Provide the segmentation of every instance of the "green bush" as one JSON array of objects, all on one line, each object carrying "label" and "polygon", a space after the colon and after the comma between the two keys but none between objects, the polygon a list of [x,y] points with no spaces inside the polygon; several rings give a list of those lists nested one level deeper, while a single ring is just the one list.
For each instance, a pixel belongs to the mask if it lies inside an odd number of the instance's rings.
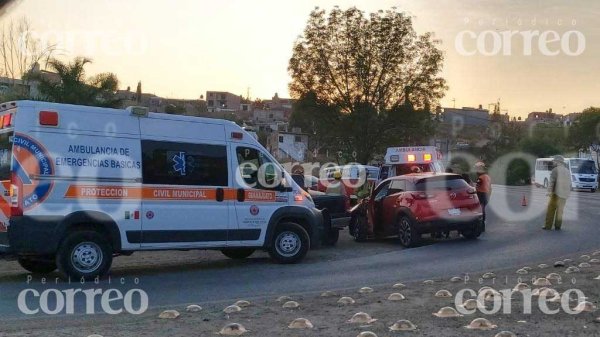
[{"label": "green bush", "polygon": [[506,185],[516,185],[518,186],[523,185],[527,185],[531,184],[531,177],[533,173],[531,165],[526,161],[522,159],[516,159],[511,162],[508,167],[506,174]]}]

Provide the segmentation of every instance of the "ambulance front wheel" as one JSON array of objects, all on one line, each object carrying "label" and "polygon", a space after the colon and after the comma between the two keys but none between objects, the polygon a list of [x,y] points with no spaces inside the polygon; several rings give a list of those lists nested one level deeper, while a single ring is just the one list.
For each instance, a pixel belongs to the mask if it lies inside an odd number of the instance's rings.
[{"label": "ambulance front wheel", "polygon": [[87,231],[76,231],[71,233],[64,239],[59,248],[56,260],[59,271],[72,279],[81,279],[90,280],[96,277],[105,275],[110,269],[112,262],[112,250],[106,238],[98,232],[85,230]]},{"label": "ambulance front wheel", "polygon": [[276,229],[271,246],[269,250],[269,254],[276,262],[284,264],[290,264],[300,262],[306,255],[310,246],[310,240],[309,235],[305,229],[298,224],[289,222],[279,224]]}]

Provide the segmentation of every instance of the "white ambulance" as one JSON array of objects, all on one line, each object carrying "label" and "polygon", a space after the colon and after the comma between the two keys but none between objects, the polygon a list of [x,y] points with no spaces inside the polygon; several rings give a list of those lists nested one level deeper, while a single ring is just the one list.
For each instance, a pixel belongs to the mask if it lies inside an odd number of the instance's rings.
[{"label": "white ambulance", "polygon": [[309,195],[300,188],[256,139],[232,122],[227,121],[147,112],[145,108],[134,107],[123,110],[28,101],[19,101],[0,104],[0,240],[0,252],[16,256],[23,268],[36,273],[49,273],[56,269],[73,278],[93,278],[108,272],[114,256],[145,250],[217,249],[230,258],[246,258],[257,249],[265,249],[279,263],[296,263],[305,256],[309,247],[320,245],[323,229],[323,219]]},{"label": "white ambulance", "polygon": [[385,162],[381,167],[378,181],[384,180],[390,177],[398,176],[411,173],[426,172],[435,172],[440,173],[444,172],[444,166],[442,162],[442,153],[434,146],[414,146],[410,147],[393,147],[387,148],[386,154],[384,158]]}]

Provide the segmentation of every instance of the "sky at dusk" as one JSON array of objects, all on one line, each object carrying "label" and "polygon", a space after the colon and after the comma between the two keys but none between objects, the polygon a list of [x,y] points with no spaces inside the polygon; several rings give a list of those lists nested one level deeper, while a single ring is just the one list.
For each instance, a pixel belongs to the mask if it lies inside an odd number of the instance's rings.
[{"label": "sky at dusk", "polygon": [[337,5],[343,8],[355,6],[367,12],[395,7],[414,16],[414,24],[418,34],[430,31],[443,41],[441,47],[445,52],[444,76],[450,88],[442,102],[443,107],[487,105],[500,99],[503,108],[514,116],[523,116],[532,111],[543,111],[550,108],[559,113],[575,112],[590,106],[600,106],[600,1],[592,0],[518,0],[498,1],[404,0],[338,1],[236,0],[205,1],[125,0],[23,0],[16,3],[0,20],[3,24],[23,17],[27,17],[39,38],[60,44],[62,58],[69,59],[80,55],[92,58],[94,62],[88,69],[90,75],[99,72],[117,73],[123,88],[130,86],[135,90],[138,79],[142,81],[144,91],[171,98],[198,98],[208,90],[219,90],[246,95],[249,87],[251,98],[270,98],[276,91],[280,97],[288,96],[287,86],[290,80],[287,69],[293,43],[303,30],[310,11],[316,6],[327,9]]}]

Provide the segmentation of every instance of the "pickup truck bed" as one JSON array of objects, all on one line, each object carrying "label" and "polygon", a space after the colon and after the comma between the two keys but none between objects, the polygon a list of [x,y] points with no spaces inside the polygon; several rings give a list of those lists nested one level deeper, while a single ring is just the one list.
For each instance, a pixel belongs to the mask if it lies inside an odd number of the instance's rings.
[{"label": "pickup truck bed", "polygon": [[337,242],[339,235],[339,231],[349,225],[351,217],[347,207],[347,197],[340,195],[328,195],[322,192],[310,191],[312,197],[315,204],[316,208],[322,211],[325,218],[325,236],[323,242],[326,245],[333,245]]}]

